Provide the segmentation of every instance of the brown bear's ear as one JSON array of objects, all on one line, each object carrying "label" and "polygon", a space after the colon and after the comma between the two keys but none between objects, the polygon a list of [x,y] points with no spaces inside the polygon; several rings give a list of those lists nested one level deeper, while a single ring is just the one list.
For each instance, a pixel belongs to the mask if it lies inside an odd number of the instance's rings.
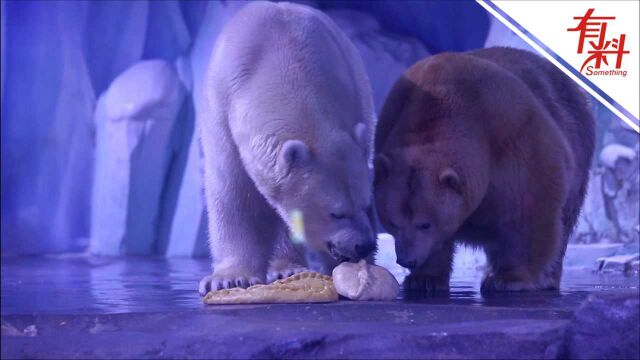
[{"label": "brown bear's ear", "polygon": [[377,177],[382,176],[386,176],[389,174],[391,166],[391,161],[387,155],[383,154],[379,154],[375,156],[374,163],[374,169],[376,176]]},{"label": "brown bear's ear", "polygon": [[292,168],[305,166],[309,163],[311,155],[308,146],[303,142],[299,140],[286,140],[281,148],[277,165],[280,172],[284,174],[288,174]]},{"label": "brown bear's ear", "polygon": [[446,168],[440,173],[439,178],[440,183],[451,188],[452,189],[457,192],[461,192],[460,179],[457,172],[451,167]]}]

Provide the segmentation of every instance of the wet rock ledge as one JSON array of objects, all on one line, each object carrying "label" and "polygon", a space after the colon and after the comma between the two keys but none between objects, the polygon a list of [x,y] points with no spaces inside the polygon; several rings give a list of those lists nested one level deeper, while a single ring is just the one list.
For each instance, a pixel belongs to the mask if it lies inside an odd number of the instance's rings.
[{"label": "wet rock ledge", "polygon": [[206,307],[201,309],[163,313],[135,313],[92,315],[11,315],[2,317],[2,358],[297,358],[590,358],[639,358],[639,296],[637,291],[617,291],[591,294],[575,311],[565,309],[513,308],[470,305],[446,305],[391,302],[365,303],[344,302],[322,305],[275,305]]}]

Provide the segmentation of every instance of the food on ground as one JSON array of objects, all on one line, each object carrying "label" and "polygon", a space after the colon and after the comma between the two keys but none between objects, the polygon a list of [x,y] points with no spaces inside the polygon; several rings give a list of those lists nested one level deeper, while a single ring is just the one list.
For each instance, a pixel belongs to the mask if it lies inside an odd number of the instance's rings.
[{"label": "food on ground", "polygon": [[315,303],[332,302],[337,301],[339,297],[331,277],[323,274],[312,272],[302,272],[266,285],[262,284],[255,285],[245,289],[241,288],[223,289],[209,292],[203,299],[204,303],[212,305],[223,304],[245,304],[268,303]]},{"label": "food on ground", "polygon": [[333,280],[336,289],[339,294],[353,300],[391,300],[395,299],[400,289],[398,282],[388,270],[380,266],[367,264],[365,260],[361,260],[357,263],[345,262],[337,266],[333,271]]}]

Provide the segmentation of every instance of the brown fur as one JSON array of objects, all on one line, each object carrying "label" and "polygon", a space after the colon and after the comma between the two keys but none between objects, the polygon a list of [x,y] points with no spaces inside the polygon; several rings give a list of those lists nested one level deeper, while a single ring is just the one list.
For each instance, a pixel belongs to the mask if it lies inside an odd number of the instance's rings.
[{"label": "brown fur", "polygon": [[594,148],[594,121],[587,98],[575,84],[551,64],[530,52],[505,48],[493,48],[458,54],[442,54],[420,61],[405,72],[390,92],[379,119],[376,137],[376,204],[382,223],[397,238],[396,249],[400,261],[417,263],[406,283],[409,287],[448,288],[454,239],[485,248],[491,268],[483,282],[483,290],[519,290],[558,288],[562,269],[561,264],[567,241],[576,222],[588,182],[588,172]]}]

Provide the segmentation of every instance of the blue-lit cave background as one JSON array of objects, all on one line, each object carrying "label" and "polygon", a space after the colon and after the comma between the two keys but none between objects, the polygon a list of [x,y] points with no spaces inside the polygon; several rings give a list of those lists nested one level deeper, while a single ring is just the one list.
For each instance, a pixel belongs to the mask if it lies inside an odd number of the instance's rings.
[{"label": "blue-lit cave background", "polygon": [[[200,150],[195,134],[197,117],[202,115],[202,81],[212,46],[225,23],[245,2],[231,1],[2,1],[2,67],[1,176],[2,255],[86,252],[102,255],[132,255],[207,256],[206,219],[202,195]],[[363,59],[373,87],[376,109],[380,109],[388,90],[402,71],[421,58],[446,51],[461,51],[491,46],[528,47],[474,2],[376,1],[304,1],[328,13],[355,44]],[[573,242],[637,242],[638,202],[638,135],[596,104],[594,108],[598,115],[598,152],[594,161],[592,188]],[[601,190],[603,176],[619,158],[636,165],[618,199],[622,235],[604,212]],[[117,158],[120,167],[106,167],[105,158]]]}]

